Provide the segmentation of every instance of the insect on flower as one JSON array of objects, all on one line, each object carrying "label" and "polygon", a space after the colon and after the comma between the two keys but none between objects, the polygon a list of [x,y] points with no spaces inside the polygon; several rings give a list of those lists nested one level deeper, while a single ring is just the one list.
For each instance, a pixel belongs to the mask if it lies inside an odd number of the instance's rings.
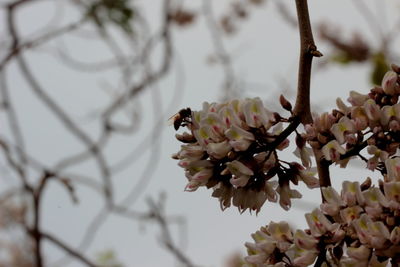
[{"label": "insect on flower", "polygon": [[168,119],[168,124],[171,125],[173,124],[175,129],[176,130],[177,130],[182,126],[186,126],[191,120],[191,115],[192,113],[190,108],[184,108],[186,109],[182,109],[178,112],[172,116]]}]

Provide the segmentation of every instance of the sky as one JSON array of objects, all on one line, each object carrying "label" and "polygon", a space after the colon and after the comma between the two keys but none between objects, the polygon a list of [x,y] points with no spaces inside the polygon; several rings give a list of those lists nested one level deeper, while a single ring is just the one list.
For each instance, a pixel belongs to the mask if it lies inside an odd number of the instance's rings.
[{"label": "sky", "polygon": [[[302,200],[294,201],[292,209],[286,212],[276,204],[267,202],[258,215],[247,212],[240,214],[235,207],[221,212],[218,200],[211,197],[211,191],[204,188],[192,193],[184,192],[186,181],[183,171],[170,156],[179,150],[180,144],[175,140],[173,127],[167,125],[167,119],[181,108],[190,107],[194,110],[200,109],[203,101],[218,101],[222,96],[223,70],[218,64],[210,64],[208,60],[215,50],[204,17],[198,16],[193,25],[172,30],[175,56],[170,73],[153,87],[140,94],[131,112],[137,112],[139,116],[135,132],[128,136],[117,136],[105,149],[105,155],[113,167],[128,157],[126,168],[114,175],[116,201],[122,201],[138,183],[142,185],[129,206],[134,210],[147,211],[147,197],[157,198],[162,193],[166,194],[165,206],[167,214],[183,216],[187,222],[183,234],[178,226],[171,225],[173,236],[196,265],[209,267],[222,266],[227,257],[237,251],[244,253],[244,242],[251,241],[250,234],[271,221],[289,220],[294,227],[305,228],[304,212],[318,206],[320,195],[318,189],[310,190],[301,185]],[[287,93],[286,97],[294,103],[294,91],[296,87],[299,40],[297,31],[284,21],[277,10],[276,0],[268,0],[264,5],[250,9],[250,17],[238,25],[239,31],[234,36],[222,37],[224,46],[231,57],[236,79],[240,82],[241,94],[245,97],[260,97],[273,107],[283,89]],[[74,69],[60,63],[58,55],[60,50],[71,54],[76,60],[96,63],[108,58],[110,54],[105,46],[84,31],[50,43],[43,48],[25,54],[30,66],[47,92],[59,103],[90,136],[98,136],[99,121],[93,118],[109,101],[110,88],[117,87],[119,82],[116,70],[93,73]],[[52,166],[63,156],[72,155],[83,148],[32,93],[14,63],[7,70],[11,96],[15,101],[29,152],[39,161]],[[112,249],[125,266],[155,267],[160,266],[178,266],[177,261],[159,245],[159,230],[157,225],[141,222],[136,222],[111,214],[101,227],[86,254],[93,257],[101,251]],[[78,247],[88,225],[104,204],[95,192],[83,186],[77,186],[78,205],[74,205],[65,191],[58,183],[52,183],[45,193],[42,215],[42,228],[54,233],[73,247]],[[369,66],[359,64],[343,67],[338,65],[323,68],[323,58],[314,61],[312,83],[312,103],[316,110],[329,110],[335,107],[335,98],[340,97],[346,99],[350,89],[366,93],[372,87],[368,82]],[[361,32],[374,47],[376,38],[357,7],[352,1],[309,0],[309,8],[313,29],[322,22],[338,26],[348,38],[354,30]],[[39,1],[18,13],[18,29],[23,36],[33,36],[53,23],[61,25],[77,17],[77,12],[62,0],[56,4],[51,1]],[[387,6],[381,9],[376,6],[383,1],[363,1],[373,9],[384,30],[393,26],[399,5],[396,1],[387,1]],[[160,20],[160,0],[136,0],[135,3],[150,22],[149,27],[151,33],[158,27]],[[334,168],[333,182],[337,189],[343,180],[363,179],[368,175],[377,176],[357,167],[345,169]],[[88,161],[66,170],[65,173],[80,173],[86,176],[99,176],[94,162]],[[55,267],[64,254],[47,243],[45,247],[46,261]],[[227,10],[231,1],[212,1],[216,17]],[[190,10],[201,12],[201,1],[183,1],[183,5]],[[331,50],[315,36],[316,44],[325,57],[329,58]],[[1,183],[6,187],[15,184],[14,178],[4,176]],[[294,1],[285,1],[291,14],[295,14]],[[159,54],[154,53],[154,67],[159,63]],[[122,37],[115,32],[115,41],[123,43]],[[2,135],[9,136],[9,130],[5,125]],[[81,266],[79,262],[71,261],[68,266]],[[291,150],[284,156],[294,160]],[[5,35],[5,28],[0,28],[0,34]],[[4,13],[0,13],[0,20],[5,20]],[[4,116],[1,116],[0,124],[4,125]]]}]

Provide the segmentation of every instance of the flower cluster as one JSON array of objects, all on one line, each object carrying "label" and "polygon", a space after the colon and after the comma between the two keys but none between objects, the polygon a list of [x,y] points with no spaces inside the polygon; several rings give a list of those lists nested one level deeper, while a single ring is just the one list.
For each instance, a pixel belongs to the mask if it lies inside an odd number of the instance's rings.
[{"label": "flower cluster", "polygon": [[[178,165],[184,169],[188,181],[185,191],[194,191],[203,186],[213,189],[213,196],[220,200],[221,208],[225,209],[232,204],[242,211],[247,209],[259,211],[266,200],[274,202],[278,200],[283,208],[288,209],[291,205],[291,198],[301,198],[300,192],[290,188],[290,183],[297,184],[299,180],[305,182],[311,189],[320,185],[311,168],[310,157],[304,141],[299,135],[296,141],[297,147],[297,153],[302,160],[302,164],[279,161],[277,151],[286,148],[289,144],[288,135],[293,132],[299,123],[298,120],[294,122],[266,109],[259,98],[252,99],[236,100],[220,104],[214,103],[204,103],[202,111],[181,110],[173,119],[175,129],[185,125],[189,131],[175,135],[177,139],[184,143],[179,152],[172,157],[179,160]],[[281,96],[281,104],[286,110],[291,111],[291,104]],[[283,123],[296,125],[289,131],[283,130]],[[278,176],[277,182],[271,178]]]},{"label": "flower cluster", "polygon": [[[371,187],[370,179],[361,185],[357,182],[344,181],[340,195],[331,187],[323,187],[322,191],[325,201],[319,208],[305,215],[309,229],[293,232],[285,222],[272,223],[253,234],[254,243],[246,243],[249,255],[245,259],[247,266],[255,267],[280,266],[308,266],[313,264],[317,258],[320,263],[326,262],[327,266],[360,267],[374,266],[379,267],[387,266],[389,259],[397,261],[400,255],[400,176],[397,179],[386,183],[381,182],[379,187]],[[395,166],[400,167],[400,163]]]},{"label": "flower cluster", "polygon": [[[321,149],[326,160],[338,163],[344,168],[351,157],[359,156],[367,162],[367,167],[372,170],[376,169],[381,170],[384,161],[395,154],[400,140],[400,104],[398,100],[400,93],[400,68],[394,64],[391,70],[386,73],[381,84],[383,85],[372,88],[369,94],[361,94],[351,90],[348,101],[352,106],[347,106],[339,97],[337,101],[338,110],[335,110],[331,113],[325,113],[315,118],[313,124],[306,125],[306,138],[315,149]],[[358,153],[367,146],[368,158],[363,157]]]}]

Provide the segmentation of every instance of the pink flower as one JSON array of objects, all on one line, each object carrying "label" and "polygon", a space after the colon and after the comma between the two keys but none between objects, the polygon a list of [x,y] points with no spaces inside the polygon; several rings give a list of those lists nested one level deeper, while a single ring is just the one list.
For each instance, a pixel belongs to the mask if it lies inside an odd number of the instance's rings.
[{"label": "pink flower", "polygon": [[385,165],[387,170],[387,174],[386,179],[388,181],[400,181],[400,158],[396,157],[397,158],[392,158],[388,159],[385,161]]},{"label": "pink flower", "polygon": [[341,118],[338,123],[335,123],[330,129],[332,133],[335,137],[339,144],[343,144],[345,141],[345,134],[352,133],[356,132],[355,131],[355,129],[354,122],[345,116]]},{"label": "pink flower", "polygon": [[313,155],[312,149],[308,147],[304,146],[302,148],[296,147],[296,151],[295,149],[294,154],[295,155],[299,158],[300,158],[304,167],[309,168],[311,167],[311,155]]},{"label": "pink flower", "polygon": [[332,140],[322,147],[322,152],[326,160],[330,160],[335,162],[339,160],[341,155],[345,154],[346,150],[342,147],[340,145],[336,140]]},{"label": "pink flower", "polygon": [[389,122],[394,119],[400,119],[400,104],[396,104],[392,106],[384,106],[381,110],[381,115],[382,113],[381,120],[382,125],[387,126],[388,126]]},{"label": "pink flower", "polygon": [[235,125],[232,125],[229,129],[225,131],[225,135],[229,140],[229,144],[233,147],[235,151],[245,151],[250,145],[254,139],[254,135],[251,133]]},{"label": "pink flower", "polygon": [[350,95],[348,99],[347,100],[354,106],[362,106],[367,99],[368,99],[368,95],[364,95],[359,93],[355,91],[350,91]]},{"label": "pink flower", "polygon": [[344,204],[339,195],[332,187],[323,187],[321,189],[325,202],[320,205],[322,211],[327,214],[331,216],[336,216],[339,212],[340,207],[344,205]]},{"label": "pink flower", "polygon": [[280,198],[279,201],[280,206],[284,209],[287,210],[289,210],[291,206],[291,198],[301,198],[301,193],[296,190],[292,189],[290,189],[289,184],[285,184],[278,186],[279,187],[275,190],[279,193]]},{"label": "pink flower", "polygon": [[364,211],[363,210],[360,206],[354,206],[352,207],[348,207],[344,209],[340,210],[340,216],[343,221],[347,224],[350,225],[352,221],[358,218],[359,218],[360,213]]},{"label": "pink flower", "polygon": [[313,189],[311,188],[316,188],[320,186],[319,181],[315,176],[317,173],[317,172],[316,168],[307,168],[309,169],[301,170],[299,171],[299,175],[298,175],[302,181],[306,184],[308,188]]},{"label": "pink flower", "polygon": [[397,227],[394,227],[390,235],[390,240],[394,245],[398,245],[400,242],[400,228],[399,226],[395,226]]},{"label": "pink flower", "polygon": [[228,142],[228,141],[225,140],[225,141],[218,143],[209,143],[207,146],[207,152],[208,154],[216,159],[221,159],[225,157],[232,148]]},{"label": "pink flower", "polygon": [[359,205],[363,205],[365,201],[364,197],[361,191],[359,183],[357,182],[343,181],[342,186],[341,196],[345,203],[349,206],[353,206],[359,204]]},{"label": "pink flower", "polygon": [[314,237],[318,237],[333,229],[333,225],[332,224],[319,209],[315,209],[310,213],[305,214],[306,220],[310,228],[311,233]]},{"label": "pink flower", "polygon": [[247,125],[254,128],[259,128],[260,126],[264,126],[267,130],[269,129],[271,125],[270,120],[271,113],[264,108],[261,99],[257,97],[257,98],[250,99],[246,99],[243,104],[243,111]]},{"label": "pink flower", "polygon": [[277,223],[273,222],[269,222],[271,223],[268,225],[268,230],[272,237],[277,241],[290,241],[293,239],[293,235],[287,222],[283,221]]},{"label": "pink flower", "polygon": [[234,161],[226,163],[227,166],[229,170],[233,175],[233,176],[230,180],[231,184],[237,187],[244,187],[247,183],[251,176],[252,175],[254,175],[254,172],[249,168],[241,162],[237,160],[234,160]]},{"label": "pink flower", "polygon": [[347,253],[350,258],[360,261],[366,261],[368,260],[371,253],[371,250],[368,248],[362,245],[359,247],[348,247],[347,249]]},{"label": "pink flower", "polygon": [[318,252],[316,251],[311,251],[302,249],[295,246],[294,248],[293,246],[294,256],[294,266],[299,267],[304,267],[312,265],[313,261],[314,262],[318,255]]},{"label": "pink flower", "polygon": [[384,183],[384,190],[386,198],[389,200],[389,206],[393,209],[399,209],[400,207],[400,182],[388,182]]},{"label": "pink flower", "polygon": [[397,83],[398,75],[396,72],[392,71],[388,71],[384,76],[382,82],[382,87],[385,93],[389,95],[393,95],[397,93],[399,93],[400,89],[398,84]]},{"label": "pink flower", "polygon": [[356,106],[358,107],[353,107],[351,111],[351,117],[354,122],[355,129],[358,131],[361,131],[367,128],[368,124],[368,118],[363,107]]},{"label": "pink flower", "polygon": [[349,106],[348,108],[344,103],[341,98],[337,98],[336,100],[336,104],[338,108],[343,114],[347,115],[350,111],[351,110]]},{"label": "pink flower", "polygon": [[380,120],[381,115],[381,111],[379,107],[375,102],[373,99],[368,99],[364,104],[364,109],[366,114],[370,121],[375,122]]},{"label": "pink flower", "polygon": [[306,250],[315,250],[317,249],[317,245],[319,241],[314,236],[307,234],[302,230],[297,230],[294,236],[294,244],[299,248]]},{"label": "pink flower", "polygon": [[226,128],[228,128],[232,126],[233,125],[241,126],[241,121],[237,113],[236,113],[231,105],[227,106],[225,106],[220,110],[219,115],[221,119],[221,120],[225,125]]}]

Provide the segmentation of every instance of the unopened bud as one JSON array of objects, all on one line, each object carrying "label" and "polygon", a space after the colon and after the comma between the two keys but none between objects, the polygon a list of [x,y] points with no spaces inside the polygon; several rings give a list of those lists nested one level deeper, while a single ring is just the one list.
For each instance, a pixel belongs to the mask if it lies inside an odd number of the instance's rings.
[{"label": "unopened bud", "polygon": [[192,143],[196,142],[196,140],[194,136],[186,132],[182,133],[184,134],[175,134],[176,139],[181,142],[186,143]]},{"label": "unopened bud", "polygon": [[292,110],[292,106],[290,102],[282,95],[280,95],[280,98],[279,98],[281,106],[286,110],[291,112]]},{"label": "unopened bud", "polygon": [[391,69],[395,72],[399,74],[400,74],[400,66],[399,66],[395,64],[391,64]]},{"label": "unopened bud", "polygon": [[370,177],[366,177],[368,178],[360,185],[361,191],[365,191],[365,190],[369,189],[372,183],[372,181]]},{"label": "unopened bud", "polygon": [[396,93],[397,91],[398,86],[397,82],[398,78],[398,74],[396,72],[392,71],[388,71],[384,76],[382,82],[382,87],[385,93],[389,95],[392,95]]}]

